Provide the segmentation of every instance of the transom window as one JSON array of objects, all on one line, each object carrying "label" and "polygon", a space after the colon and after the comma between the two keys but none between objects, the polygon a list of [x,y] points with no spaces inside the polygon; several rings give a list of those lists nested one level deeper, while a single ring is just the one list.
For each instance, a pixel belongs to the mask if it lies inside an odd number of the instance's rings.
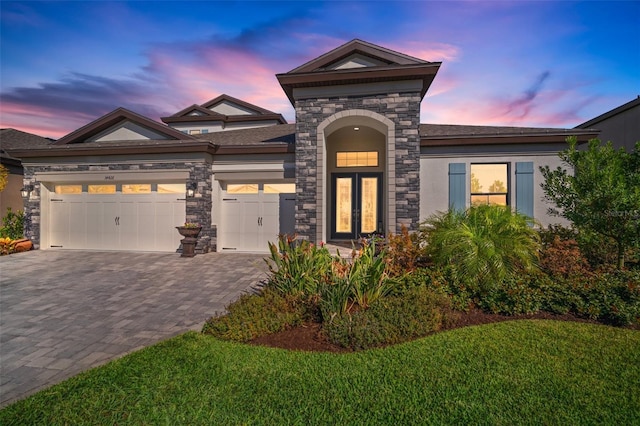
[{"label": "transom window", "polygon": [[82,192],[82,185],[56,185],[55,188],[55,193],[58,194],[81,194]]},{"label": "transom window", "polygon": [[471,164],[470,168],[471,172],[470,178],[471,198],[471,205],[487,204],[504,205],[508,205],[509,196],[508,189],[508,164]]},{"label": "transom window", "polygon": [[186,191],[186,185],[183,183],[139,183],[105,184],[96,184],[58,184],[54,185],[54,192],[57,194],[80,194],[84,193],[93,194],[114,194],[118,193],[125,194],[149,194],[153,192],[168,194],[184,194]]},{"label": "transom window", "polygon": [[151,184],[122,184],[122,187],[121,192],[124,194],[140,194],[151,193]]},{"label": "transom window", "polygon": [[104,185],[100,184],[97,184],[93,185],[88,185],[88,190],[86,191],[90,194],[112,194],[116,192],[116,185],[114,184],[110,184]]},{"label": "transom window", "polygon": [[336,152],[336,167],[378,167],[378,151],[350,151],[348,152]]},{"label": "transom window", "polygon": [[262,184],[254,183],[244,183],[240,184],[227,184],[227,194],[258,194],[261,188],[265,194],[276,194],[295,193],[295,183],[266,183]]}]

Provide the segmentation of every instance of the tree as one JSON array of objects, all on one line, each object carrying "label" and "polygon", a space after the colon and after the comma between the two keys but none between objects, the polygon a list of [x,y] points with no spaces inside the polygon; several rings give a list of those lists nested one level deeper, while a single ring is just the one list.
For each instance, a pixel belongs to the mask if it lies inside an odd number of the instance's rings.
[{"label": "tree", "polygon": [[4,190],[8,182],[8,177],[9,173],[7,168],[4,165],[0,164],[0,192]]},{"label": "tree", "polygon": [[575,137],[567,138],[570,147],[559,154],[564,163],[573,170],[573,174],[560,166],[552,171],[547,165],[540,168],[545,181],[541,184],[545,194],[545,199],[554,204],[555,208],[548,209],[550,214],[563,217],[570,221],[579,229],[586,229],[611,238],[617,243],[617,267],[623,270],[625,260],[624,256],[626,249],[640,243],[640,142],[636,143],[635,151],[630,154],[621,149],[616,151],[610,142],[604,145],[597,139],[589,140],[587,150],[577,150],[577,141]]},{"label": "tree", "polygon": [[492,193],[507,193],[505,185],[502,181],[498,180],[495,180],[493,184],[489,187],[489,192]]},{"label": "tree", "polygon": [[480,183],[479,179],[476,177],[474,173],[471,173],[471,193],[480,193],[482,188],[482,186]]}]

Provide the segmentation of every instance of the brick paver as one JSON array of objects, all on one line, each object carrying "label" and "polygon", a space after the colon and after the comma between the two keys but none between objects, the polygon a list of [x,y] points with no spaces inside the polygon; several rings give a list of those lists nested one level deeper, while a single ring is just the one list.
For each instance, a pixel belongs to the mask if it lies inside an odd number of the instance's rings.
[{"label": "brick paver", "polygon": [[66,251],[41,250],[0,257],[0,407],[96,366],[189,330],[199,330],[208,317],[224,311],[226,306],[244,292],[249,291],[266,277],[266,266],[261,255],[232,253],[211,253],[184,259],[175,254]]}]

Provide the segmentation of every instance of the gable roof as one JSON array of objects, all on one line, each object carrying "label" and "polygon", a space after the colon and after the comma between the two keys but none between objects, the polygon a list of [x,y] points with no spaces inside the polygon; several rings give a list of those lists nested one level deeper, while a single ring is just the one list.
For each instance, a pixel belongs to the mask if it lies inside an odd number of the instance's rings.
[{"label": "gable roof", "polygon": [[30,133],[11,128],[0,129],[0,161],[4,164],[15,166],[20,166],[20,161],[8,152],[17,149],[26,150],[30,150],[48,146],[52,144],[53,140]]},{"label": "gable roof", "polygon": [[122,122],[129,121],[163,135],[172,140],[196,140],[192,137],[181,132],[124,108],[120,107],[111,112],[72,132],[55,142],[54,145],[64,145],[81,143],[105,130]]},{"label": "gable roof", "polygon": [[[354,39],[286,73],[277,74],[276,76],[292,104],[294,104],[293,89],[304,87],[322,86],[405,80],[422,80],[421,96],[425,95],[439,69],[441,62],[431,62],[420,59],[357,39]],[[359,66],[342,68],[333,66],[355,54],[371,59],[371,64]]]},{"label": "gable roof", "polygon": [[602,114],[596,117],[574,127],[584,129],[592,127],[603,121],[608,119],[614,116],[624,112],[630,109],[640,106],[640,95],[637,98],[620,106]]},{"label": "gable roof", "polygon": [[[276,121],[280,124],[286,124],[287,122],[282,115],[228,95],[223,94],[200,105],[193,105],[182,110],[168,117],[162,117],[161,120],[166,123],[217,121],[221,121],[225,123],[233,122],[256,121]],[[241,108],[252,112],[249,114],[222,114],[212,110],[212,108],[223,103],[227,103],[236,105]],[[202,113],[202,115],[188,115],[195,111]]]}]

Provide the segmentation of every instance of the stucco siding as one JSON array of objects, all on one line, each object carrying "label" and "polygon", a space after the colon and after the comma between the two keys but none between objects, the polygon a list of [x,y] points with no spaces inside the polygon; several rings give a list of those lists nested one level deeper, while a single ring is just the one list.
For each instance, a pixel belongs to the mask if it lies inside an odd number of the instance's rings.
[{"label": "stucco siding", "polygon": [[429,156],[423,155],[420,160],[420,178],[421,182],[420,205],[420,220],[423,221],[430,216],[439,212],[447,211],[449,207],[449,200],[448,179],[450,163],[460,163],[465,165],[467,182],[465,199],[467,208],[470,204],[470,165],[477,163],[505,163],[509,165],[509,205],[516,207],[516,162],[533,162],[534,173],[533,178],[534,200],[534,217],[544,228],[550,224],[559,224],[568,225],[567,221],[562,218],[549,215],[547,211],[549,206],[544,200],[544,193],[540,185],[544,181],[539,168],[548,164],[552,169],[563,165],[557,154],[546,154],[528,155],[520,153],[506,154],[499,156],[478,154],[472,155]]}]

